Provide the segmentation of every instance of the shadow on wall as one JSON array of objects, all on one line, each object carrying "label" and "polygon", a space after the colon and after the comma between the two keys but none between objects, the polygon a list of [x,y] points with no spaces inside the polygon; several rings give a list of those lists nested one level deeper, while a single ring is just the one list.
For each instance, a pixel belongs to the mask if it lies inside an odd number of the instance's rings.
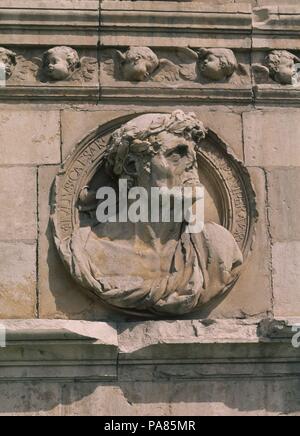
[{"label": "shadow on wall", "polygon": [[103,383],[67,383],[63,384],[38,382],[34,383],[1,383],[0,396],[0,414],[76,415],[137,416],[141,415],[170,416],[228,415],[249,414],[255,415],[278,414],[300,414],[300,378],[289,378],[261,380],[249,379],[229,380],[223,379],[207,381],[141,382],[121,383],[120,385]]}]

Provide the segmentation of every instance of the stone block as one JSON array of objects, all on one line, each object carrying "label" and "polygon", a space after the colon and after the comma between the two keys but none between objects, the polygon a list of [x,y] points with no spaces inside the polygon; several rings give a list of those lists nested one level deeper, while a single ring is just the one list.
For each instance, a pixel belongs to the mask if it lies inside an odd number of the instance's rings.
[{"label": "stone block", "polygon": [[0,275],[1,279],[0,286],[0,319],[17,318],[35,318],[36,294],[36,244],[32,243],[18,242],[14,243],[6,242],[0,242]]},{"label": "stone block", "polygon": [[300,168],[277,168],[267,172],[269,199],[269,209],[270,229],[273,241],[279,242],[288,241],[300,241],[300,224],[299,220],[300,202],[299,190],[300,182]]},{"label": "stone block", "polygon": [[37,197],[36,174],[36,169],[23,167],[0,167],[0,200],[1,204],[0,217],[0,240],[31,240],[36,239],[37,229]]},{"label": "stone block", "polygon": [[287,110],[260,111],[252,112],[247,112],[243,114],[243,120],[245,147],[246,166],[261,166],[266,167],[283,166],[300,166],[299,140],[300,130],[300,109]]},{"label": "stone block", "polygon": [[57,416],[61,415],[61,386],[57,383],[20,383],[1,383],[0,398],[0,416]]},{"label": "stone block", "polygon": [[295,0],[287,0],[283,2],[279,0],[257,0],[257,8],[254,8],[253,13],[253,34],[252,41],[254,49],[263,48],[267,50],[272,49],[282,49],[299,50],[300,47],[299,40],[296,35],[299,32],[300,24],[299,1]]},{"label": "stone block", "polygon": [[201,110],[202,111],[196,110],[195,112],[198,118],[217,135],[230,147],[238,159],[244,161],[243,148],[242,118],[241,115],[236,113],[230,112],[217,111]]},{"label": "stone block", "polygon": [[60,162],[60,120],[58,111],[43,111],[21,110],[6,110],[0,112],[0,164],[5,165],[30,164],[28,165],[47,164],[54,164]]},{"label": "stone block", "polygon": [[51,2],[44,0],[38,1],[34,0],[30,0],[25,3],[20,0],[2,0],[0,6],[1,19],[0,30],[1,41],[3,45],[8,45],[12,44],[16,45],[25,44],[29,46],[38,45],[42,46],[69,45],[74,46],[78,45],[85,46],[97,45],[98,41],[99,13],[99,0],[52,0]]},{"label": "stone block", "polygon": [[[73,110],[64,110],[62,113],[62,147],[63,159],[65,159],[78,143],[92,131],[101,125],[118,118],[124,117],[127,115],[136,113],[135,111],[105,110],[83,110],[79,111]],[[203,121],[205,125],[209,126],[221,139],[231,147],[238,158],[243,161],[242,119],[240,114],[230,112],[202,110],[193,110],[199,119]],[[170,108],[169,111],[172,112],[175,108]],[[151,107],[147,111],[152,112]],[[142,111],[136,111],[137,115]],[[165,111],[164,107],[161,111]]]},{"label": "stone block", "polygon": [[275,243],[273,247],[273,271],[274,293],[274,308],[275,316],[279,317],[294,316],[299,316],[300,310],[300,290],[299,286],[300,280],[300,242],[296,241],[288,242]]},{"label": "stone block", "polygon": [[178,382],[140,382],[122,383],[118,386],[111,386],[88,383],[66,384],[63,390],[64,407],[62,412],[67,415],[118,416],[202,416],[241,415],[259,416],[284,414],[299,414],[298,397],[299,381],[294,378],[286,380],[264,380],[260,379],[250,380],[246,377],[238,380],[227,379],[221,380]]},{"label": "stone block", "polygon": [[123,46],[136,45],[137,33],[140,46],[152,45],[157,46],[193,46],[197,47],[204,46],[219,46],[224,45],[224,38],[216,38],[216,29],[222,29],[226,35],[227,47],[250,48],[251,44],[252,13],[250,4],[242,3],[238,4],[231,2],[209,4],[202,2],[194,2],[156,1],[154,5],[152,1],[101,1],[101,32],[100,39],[101,45],[111,46],[116,45]]},{"label": "stone block", "polygon": [[80,141],[86,137],[92,131],[96,129],[100,126],[110,121],[129,114],[129,111],[115,111],[83,110],[79,111],[71,110],[64,110],[62,113],[62,117],[61,121],[62,125],[62,148],[63,160],[67,157]]},{"label": "stone block", "polygon": [[271,256],[271,245],[268,234],[266,207],[265,176],[263,170],[255,168],[249,170],[257,197],[257,209],[259,214],[259,218],[256,227],[256,234],[253,242],[252,251],[245,265],[240,278],[230,293],[225,298],[217,299],[204,310],[200,313],[203,317],[207,316],[211,318],[259,316],[266,314],[272,310],[271,270],[270,268]]}]

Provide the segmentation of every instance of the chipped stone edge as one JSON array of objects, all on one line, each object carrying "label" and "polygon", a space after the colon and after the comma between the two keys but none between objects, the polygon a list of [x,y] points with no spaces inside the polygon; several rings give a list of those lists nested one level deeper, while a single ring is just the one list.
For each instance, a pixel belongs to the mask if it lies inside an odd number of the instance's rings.
[{"label": "chipped stone edge", "polygon": [[91,340],[98,345],[110,345],[118,348],[118,341],[116,325],[104,322],[99,322],[55,320],[4,320],[0,322],[0,326],[4,326],[6,330],[8,343],[15,341],[38,340],[65,340],[66,342],[69,340]]},{"label": "chipped stone edge", "polygon": [[189,344],[248,343],[257,343],[263,341],[290,339],[293,335],[292,328],[300,325],[300,316],[299,318],[277,319],[266,318],[262,319],[253,319],[170,320],[131,322],[120,322],[116,323],[64,320],[0,320],[0,326],[6,329],[8,343],[31,340],[45,341],[50,340],[72,341],[91,341],[96,345],[109,345],[116,348],[121,352],[132,352],[146,348],[151,345],[162,344]]},{"label": "chipped stone edge", "polygon": [[[0,348],[0,383],[32,381],[54,382],[117,382],[137,380],[150,381],[156,379],[189,379],[218,378],[251,377],[261,377],[293,376],[298,373],[299,363],[299,350],[292,347],[292,326],[300,326],[300,318],[287,320],[262,319],[240,320],[192,320],[116,323],[56,320],[6,320],[0,322],[0,326],[7,328],[7,341],[6,348]],[[249,374],[248,367],[252,369]]]}]

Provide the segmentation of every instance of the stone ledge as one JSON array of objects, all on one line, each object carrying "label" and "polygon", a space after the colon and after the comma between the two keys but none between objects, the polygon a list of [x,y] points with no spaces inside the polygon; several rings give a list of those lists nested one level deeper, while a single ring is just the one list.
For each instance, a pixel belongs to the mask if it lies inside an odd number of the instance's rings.
[{"label": "stone ledge", "polygon": [[0,6],[0,30],[1,44],[36,45],[57,45],[61,44],[68,45],[97,46],[98,41],[99,15],[99,0],[84,1],[78,0],[68,0],[40,1],[38,2],[31,0],[25,3],[18,0],[2,0]]},{"label": "stone ledge", "polygon": [[296,88],[291,86],[286,87],[278,85],[254,85],[233,87],[219,86],[200,86],[196,83],[192,86],[188,86],[184,84],[171,86],[143,86],[113,85],[109,86],[100,84],[99,86],[19,86],[10,85],[5,88],[0,88],[0,102],[16,102],[20,103],[37,102],[55,102],[59,104],[69,103],[67,102],[106,103],[117,104],[127,102],[131,102],[134,104],[146,101],[152,104],[172,104],[176,103],[197,104],[222,104],[243,105],[256,104],[261,106],[276,105],[281,107],[285,106],[300,107],[300,88]]},{"label": "stone ledge", "polygon": [[287,5],[279,6],[270,6],[254,8],[253,13],[253,23],[254,31],[257,32],[265,30],[266,31],[271,30],[272,32],[277,31],[282,31],[286,33],[289,31],[295,32],[299,32],[300,26],[300,10],[299,6],[291,6]]},{"label": "stone ledge", "polygon": [[33,380],[56,381],[81,380],[96,381],[103,380],[109,381],[117,379],[117,369],[118,347],[116,326],[105,323],[96,323],[81,321],[45,320],[7,320],[0,323],[6,328],[7,336],[6,348],[0,349],[0,382]]},{"label": "stone ledge", "polygon": [[9,85],[4,88],[0,88],[0,102],[11,101],[20,103],[21,101],[28,102],[55,102],[62,103],[71,101],[72,102],[92,102],[97,103],[99,100],[99,85],[67,86],[69,85],[63,86],[17,86]]},{"label": "stone ledge", "polygon": [[275,84],[273,85],[255,85],[253,88],[254,96],[254,100],[257,104],[261,105],[268,104],[275,104],[280,106],[284,106],[288,105],[293,107],[294,106],[299,106],[300,102],[300,88],[296,87],[289,86],[285,87]]},{"label": "stone ledge", "polygon": [[27,103],[34,102],[54,102],[61,104],[72,102],[101,103],[121,104],[125,102],[132,102],[133,104],[146,101],[152,104],[172,104],[176,103],[197,104],[222,104],[243,105],[256,104],[260,106],[276,105],[281,107],[285,106],[300,107],[300,88],[296,88],[291,86],[286,87],[278,85],[255,85],[231,87],[229,86],[200,86],[196,83],[191,86],[185,84],[170,86],[146,86],[110,85],[99,85],[89,86],[18,86],[10,85],[4,88],[0,88],[0,100],[2,103],[9,102]]},{"label": "stone ledge", "polygon": [[183,83],[181,86],[175,85],[169,87],[166,83],[164,87],[160,86],[144,86],[134,87],[126,85],[110,86],[104,85],[100,87],[100,101],[116,103],[121,102],[128,102],[132,101],[134,104],[139,101],[143,101],[147,100],[147,102],[163,104],[164,102],[171,103],[177,102],[183,104],[199,103],[208,102],[212,104],[216,103],[233,104],[237,103],[242,104],[251,104],[253,101],[252,85],[240,87],[224,86],[200,86],[196,83],[189,86]]},{"label": "stone ledge", "polygon": [[209,378],[264,377],[288,377],[300,374],[300,360],[299,349],[293,348],[291,341],[294,334],[291,326],[300,325],[300,318],[291,320],[221,320],[191,321],[153,321],[134,323],[109,324],[101,322],[68,321],[58,320],[8,320],[1,323],[7,330],[7,347],[0,350],[0,382],[13,381],[36,380],[51,381],[56,380],[67,381],[125,381],[136,380],[143,381],[179,379],[197,380]]},{"label": "stone ledge", "polygon": [[228,47],[251,48],[250,36],[252,32],[252,14],[251,7],[245,4],[239,5],[235,4],[215,5],[208,6],[207,4],[199,3],[150,2],[106,1],[101,2],[100,24],[101,34],[100,43],[107,46],[114,45],[134,45],[138,34],[139,45],[149,45],[151,40],[152,46],[162,46],[170,44],[170,39],[176,41],[177,46],[184,46],[189,45],[197,47],[201,46],[218,45],[216,35],[221,34],[223,39],[225,33]]},{"label": "stone ledge", "polygon": [[261,6],[252,8],[250,3],[219,3],[211,5],[206,2],[143,1],[55,0],[51,2],[44,0],[38,1],[30,0],[25,3],[19,0],[2,0],[0,6],[0,29],[1,45],[53,45],[96,46],[101,36],[101,44],[109,46],[114,45],[124,46],[136,43],[137,33],[139,38],[139,44],[157,46],[170,45],[170,40],[180,46],[216,46],[221,45],[225,35],[228,47],[242,49],[253,47],[299,49],[300,10],[299,5]]}]

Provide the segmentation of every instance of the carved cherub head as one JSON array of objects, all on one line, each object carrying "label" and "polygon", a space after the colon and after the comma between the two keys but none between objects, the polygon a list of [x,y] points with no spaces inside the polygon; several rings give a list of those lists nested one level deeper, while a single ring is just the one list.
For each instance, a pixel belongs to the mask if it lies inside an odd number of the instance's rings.
[{"label": "carved cherub head", "polygon": [[51,49],[44,53],[42,61],[42,65],[43,71],[47,78],[54,81],[62,81],[67,79],[71,77],[74,72],[80,67],[80,60],[77,51],[69,47],[63,46],[59,46]]},{"label": "carved cherub head", "polygon": [[130,47],[125,54],[117,50],[117,55],[119,59],[120,64],[120,68],[123,78],[128,81],[143,81],[147,80],[154,71],[158,68],[160,63],[158,58],[154,52],[150,48],[146,47]]},{"label": "carved cherub head", "polygon": [[267,56],[266,61],[266,66],[268,67],[270,76],[273,80],[281,84],[289,85],[293,84],[297,74],[296,63],[300,61],[300,59],[293,54],[285,50],[274,50]]},{"label": "carved cherub head", "polygon": [[0,67],[1,65],[4,70],[5,67],[5,71],[6,79],[10,78],[12,75],[15,67],[17,63],[16,57],[16,53],[12,51],[2,47],[0,47]]},{"label": "carved cherub head", "polygon": [[206,129],[193,113],[187,114],[179,110],[169,114],[153,114],[143,115],[127,123],[113,134],[107,152],[106,159],[109,172],[116,177],[128,180],[128,186],[140,186],[146,189],[153,187],[166,187],[170,188],[182,186],[199,186],[199,177],[197,167],[196,151],[206,134]]},{"label": "carved cherub head", "polygon": [[204,77],[209,80],[218,81],[224,80],[230,77],[236,71],[238,67],[238,63],[236,58],[232,50],[228,49],[200,49],[198,52],[200,65],[200,69]]}]

